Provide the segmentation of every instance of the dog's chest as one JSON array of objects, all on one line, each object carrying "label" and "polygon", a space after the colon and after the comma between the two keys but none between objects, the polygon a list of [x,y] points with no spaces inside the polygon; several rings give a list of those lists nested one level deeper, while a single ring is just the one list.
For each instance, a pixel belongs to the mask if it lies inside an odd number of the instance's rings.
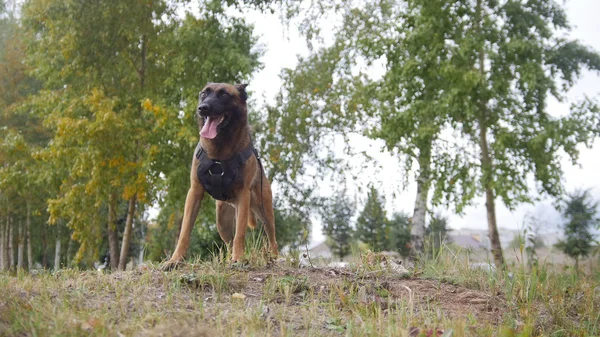
[{"label": "dog's chest", "polygon": [[197,177],[205,189],[214,199],[224,201],[230,200],[234,197],[234,185],[243,183],[243,174],[241,174],[244,164],[251,156],[253,152],[253,147],[251,142],[245,149],[226,160],[216,160],[209,158],[207,154],[199,144],[195,154],[199,162],[197,170]]}]

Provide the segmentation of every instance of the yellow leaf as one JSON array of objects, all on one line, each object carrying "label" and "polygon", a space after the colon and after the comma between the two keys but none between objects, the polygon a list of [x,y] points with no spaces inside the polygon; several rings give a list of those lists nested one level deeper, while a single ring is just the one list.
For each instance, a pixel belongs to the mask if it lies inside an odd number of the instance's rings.
[{"label": "yellow leaf", "polygon": [[142,105],[143,108],[148,111],[152,111],[153,110],[153,106],[151,100],[147,98],[143,100]]}]

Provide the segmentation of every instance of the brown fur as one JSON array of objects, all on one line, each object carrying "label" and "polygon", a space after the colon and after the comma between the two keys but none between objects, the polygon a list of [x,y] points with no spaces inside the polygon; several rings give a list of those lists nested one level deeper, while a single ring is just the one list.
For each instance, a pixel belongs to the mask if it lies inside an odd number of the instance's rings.
[{"label": "brown fur", "polygon": [[[232,249],[232,261],[239,261],[244,252],[246,227],[256,228],[255,214],[264,225],[272,256],[276,257],[278,253],[278,246],[276,240],[271,187],[267,178],[261,169],[256,157],[252,155],[240,169],[243,178],[240,183],[234,184],[233,191],[234,197],[226,201],[216,201],[217,229],[221,238]],[[238,87],[228,84],[210,83],[205,87],[215,91],[225,89],[241,109],[241,119],[234,125],[227,126],[229,138],[225,139],[218,136],[214,139],[207,139],[201,136],[200,143],[210,158],[218,160],[225,160],[244,149],[251,140],[250,131],[247,120],[247,109]],[[199,162],[194,156],[190,174],[190,185],[185,204],[183,221],[177,245],[170,260],[164,264],[163,269],[168,270],[172,269],[182,262],[189,246],[190,235],[200,207],[205,191],[196,174]],[[199,125],[203,125],[202,117]]]}]

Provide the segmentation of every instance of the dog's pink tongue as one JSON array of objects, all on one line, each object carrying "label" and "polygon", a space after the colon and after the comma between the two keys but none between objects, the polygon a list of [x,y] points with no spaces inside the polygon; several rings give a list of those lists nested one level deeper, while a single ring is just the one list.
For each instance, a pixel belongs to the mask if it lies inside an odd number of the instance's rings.
[{"label": "dog's pink tongue", "polygon": [[218,125],[217,120],[219,120],[215,117],[208,117],[203,127],[200,132],[200,135],[205,138],[210,139],[214,139],[217,135],[217,127]]}]

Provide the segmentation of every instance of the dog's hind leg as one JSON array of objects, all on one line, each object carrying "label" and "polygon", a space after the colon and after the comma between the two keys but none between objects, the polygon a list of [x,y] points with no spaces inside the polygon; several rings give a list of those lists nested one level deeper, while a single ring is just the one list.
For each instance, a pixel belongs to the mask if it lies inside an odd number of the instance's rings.
[{"label": "dog's hind leg", "polygon": [[260,184],[257,184],[254,191],[252,201],[252,209],[259,217],[264,226],[265,231],[267,235],[268,240],[272,257],[276,258],[278,254],[278,245],[276,241],[276,234],[274,216],[274,212],[272,202],[272,194],[270,184],[266,177],[263,177],[262,182],[262,191]]},{"label": "dog's hind leg", "polygon": [[249,215],[248,227],[252,229],[256,229],[256,216],[254,212],[252,211]]},{"label": "dog's hind leg", "polygon": [[221,238],[229,248],[231,244],[234,237],[235,221],[235,208],[231,205],[223,201],[216,201],[216,224],[218,232]]}]

